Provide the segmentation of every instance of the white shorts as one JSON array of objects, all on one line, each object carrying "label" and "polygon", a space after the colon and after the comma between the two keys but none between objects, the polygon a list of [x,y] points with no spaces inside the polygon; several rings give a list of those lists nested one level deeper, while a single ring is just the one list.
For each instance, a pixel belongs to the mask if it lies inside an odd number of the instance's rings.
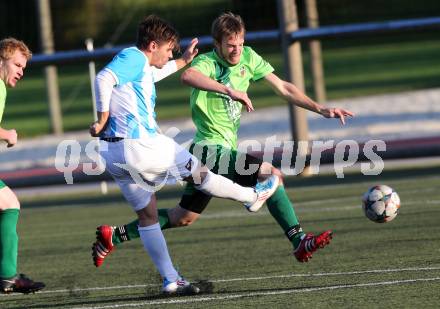
[{"label": "white shorts", "polygon": [[112,176],[118,184],[125,198],[131,205],[135,211],[145,208],[149,203],[153,194],[166,184],[173,184],[191,175],[193,171],[198,165],[198,160],[192,155],[186,149],[179,145],[172,139],[164,135],[159,134],[151,136],[147,139],[125,139],[118,142],[112,142],[100,141],[100,153],[105,163],[106,169]]}]

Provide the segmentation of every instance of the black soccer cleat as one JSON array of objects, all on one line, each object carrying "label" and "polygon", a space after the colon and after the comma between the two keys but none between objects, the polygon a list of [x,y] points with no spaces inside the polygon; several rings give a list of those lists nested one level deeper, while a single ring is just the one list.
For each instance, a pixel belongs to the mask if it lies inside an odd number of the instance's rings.
[{"label": "black soccer cleat", "polygon": [[5,294],[14,293],[21,293],[26,294],[35,292],[41,290],[45,287],[45,284],[41,282],[36,282],[32,280],[22,273],[10,279],[1,279],[0,292]]}]

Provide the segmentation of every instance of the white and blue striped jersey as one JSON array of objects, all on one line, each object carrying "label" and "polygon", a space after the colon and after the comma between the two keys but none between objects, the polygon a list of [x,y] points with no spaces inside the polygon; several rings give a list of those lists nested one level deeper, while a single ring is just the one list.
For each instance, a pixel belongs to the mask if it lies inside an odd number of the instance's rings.
[{"label": "white and blue striped jersey", "polygon": [[148,57],[140,50],[136,47],[130,47],[119,52],[107,66],[103,70],[104,74],[108,72],[114,77],[116,84],[111,91],[110,102],[99,102],[98,111],[102,112],[109,111],[109,121],[105,131],[100,135],[104,137],[119,137],[135,139],[144,138],[157,133],[158,126],[156,122],[156,115],[154,110],[156,101],[156,92],[154,83],[175,72],[177,68],[175,61],[169,61],[162,69],[158,69],[149,65]]}]

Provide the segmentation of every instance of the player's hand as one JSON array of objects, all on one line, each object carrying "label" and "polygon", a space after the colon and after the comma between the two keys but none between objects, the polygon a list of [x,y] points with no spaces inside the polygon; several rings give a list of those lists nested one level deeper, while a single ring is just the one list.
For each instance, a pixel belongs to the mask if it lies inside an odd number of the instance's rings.
[{"label": "player's hand", "polygon": [[244,105],[246,108],[247,112],[255,111],[251,101],[248,96],[246,92],[242,92],[237,90],[231,89],[233,88],[228,88],[227,93],[227,95],[231,97],[232,100],[237,101]]},{"label": "player's hand", "polygon": [[7,130],[7,134],[6,139],[5,139],[7,143],[7,147],[9,148],[14,146],[17,142],[17,133],[15,129],[10,129],[12,130]]},{"label": "player's hand", "polygon": [[193,38],[185,51],[182,56],[182,58],[185,62],[187,64],[191,63],[193,59],[197,54],[198,53],[198,49],[196,47],[198,40],[197,38]]},{"label": "player's hand", "polygon": [[324,117],[329,118],[339,118],[341,122],[342,125],[345,125],[345,117],[350,116],[348,117],[353,117],[354,115],[354,113],[350,111],[344,109],[336,108],[325,108],[321,110],[321,113]]},{"label": "player's hand", "polygon": [[90,125],[89,131],[92,137],[98,137],[101,132],[102,131],[104,126],[102,125],[97,121]]}]

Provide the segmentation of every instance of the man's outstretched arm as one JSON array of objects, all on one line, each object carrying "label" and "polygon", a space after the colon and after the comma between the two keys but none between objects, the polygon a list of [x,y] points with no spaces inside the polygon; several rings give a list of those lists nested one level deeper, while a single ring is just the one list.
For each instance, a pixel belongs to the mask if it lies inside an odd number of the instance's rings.
[{"label": "man's outstretched arm", "polygon": [[291,103],[295,105],[314,112],[318,113],[327,118],[339,118],[342,124],[345,124],[345,116],[355,116],[352,112],[344,109],[338,108],[329,108],[322,105],[314,101],[306,95],[293,84],[289,82],[283,80],[273,73],[270,73],[264,77],[265,81],[268,82],[277,95],[283,98]]}]

